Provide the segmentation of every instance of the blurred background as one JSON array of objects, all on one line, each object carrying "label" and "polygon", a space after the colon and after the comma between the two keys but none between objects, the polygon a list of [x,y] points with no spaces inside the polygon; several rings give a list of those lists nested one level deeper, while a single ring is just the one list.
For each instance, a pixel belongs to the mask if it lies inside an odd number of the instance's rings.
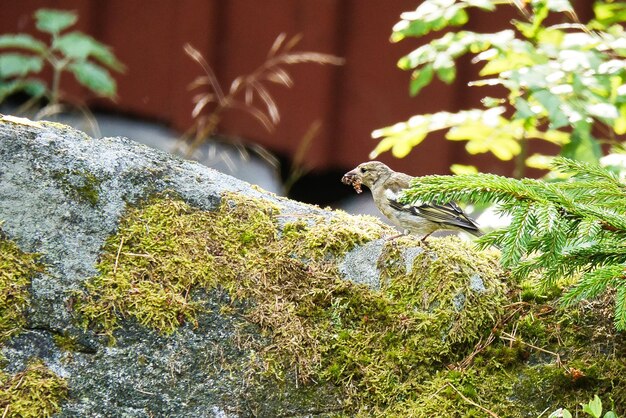
[{"label": "blurred background", "polygon": [[[390,43],[389,37],[402,12],[413,10],[422,2],[418,0],[378,1],[374,0],[106,0],[1,0],[0,33],[25,33],[47,42],[46,35],[36,30],[33,14],[37,9],[48,8],[74,11],[79,18],[72,29],[86,33],[109,47],[124,67],[124,71],[112,73],[118,87],[113,99],[99,97],[67,74],[61,81],[65,101],[89,108],[98,122],[95,135],[121,135],[167,150],[174,150],[180,137],[192,129],[197,118],[192,115],[198,90],[190,89],[190,84],[205,73],[198,61],[185,52],[185,45],[190,44],[204,59],[226,92],[237,77],[252,73],[268,59],[268,53],[281,33],[286,34],[282,48],[295,36],[302,36],[292,51],[314,51],[343,59],[342,65],[307,62],[289,64],[290,83],[272,83],[266,88],[281,119],[268,128],[249,112],[234,108],[222,113],[213,136],[220,140],[207,143],[194,150],[194,157],[207,165],[257,184],[271,191],[303,201],[346,208],[352,212],[377,213],[367,206],[371,199],[355,195],[352,189],[339,183],[343,173],[366,160],[378,141],[371,138],[372,131],[407,119],[413,115],[478,107],[483,93],[466,87],[468,82],[477,78],[477,70],[468,59],[461,59],[457,66],[457,79],[451,86],[435,81],[414,98],[408,95],[410,73],[400,70],[396,64],[401,57],[433,37]],[[451,162],[477,165],[481,171],[509,175],[512,166],[489,155],[468,156],[463,143],[443,140],[443,134],[434,133],[404,159],[397,159],[386,153],[377,158],[396,169],[413,175],[448,174]],[[515,9],[508,8],[494,15],[472,11],[469,29],[481,32],[494,31],[515,17]],[[591,15],[591,1],[577,1],[575,5],[582,21]],[[62,116],[78,128],[90,131],[79,113]],[[0,111],[10,113],[20,100],[20,95],[7,101]],[[211,110],[210,102],[203,110]]]}]

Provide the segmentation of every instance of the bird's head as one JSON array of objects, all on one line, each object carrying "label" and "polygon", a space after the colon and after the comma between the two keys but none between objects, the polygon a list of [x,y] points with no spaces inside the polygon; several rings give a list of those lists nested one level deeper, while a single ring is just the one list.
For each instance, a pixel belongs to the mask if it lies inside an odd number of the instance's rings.
[{"label": "bird's head", "polygon": [[342,181],[344,184],[353,185],[360,194],[360,184],[364,185],[371,189],[373,184],[378,181],[387,179],[393,172],[387,165],[377,161],[370,161],[368,162],[362,163],[352,170],[348,172],[342,177]]}]

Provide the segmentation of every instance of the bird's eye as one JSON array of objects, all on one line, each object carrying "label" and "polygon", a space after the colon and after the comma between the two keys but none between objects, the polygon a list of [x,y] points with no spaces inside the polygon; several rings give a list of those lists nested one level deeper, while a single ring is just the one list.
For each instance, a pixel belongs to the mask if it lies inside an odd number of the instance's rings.
[{"label": "bird's eye", "polygon": [[368,172],[367,171],[367,169],[362,167],[360,169],[361,174],[362,173]]}]

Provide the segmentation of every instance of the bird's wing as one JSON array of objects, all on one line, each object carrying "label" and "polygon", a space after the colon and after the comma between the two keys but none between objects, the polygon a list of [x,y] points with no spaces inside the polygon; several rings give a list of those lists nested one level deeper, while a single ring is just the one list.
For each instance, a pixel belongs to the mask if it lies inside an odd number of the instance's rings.
[{"label": "bird's wing", "polygon": [[402,204],[396,199],[389,198],[389,202],[390,206],[399,211],[421,217],[433,222],[441,224],[448,227],[454,227],[459,228],[471,233],[479,235],[480,233],[478,225],[464,213],[462,209],[454,202],[450,202],[442,205],[419,202],[415,204]]}]

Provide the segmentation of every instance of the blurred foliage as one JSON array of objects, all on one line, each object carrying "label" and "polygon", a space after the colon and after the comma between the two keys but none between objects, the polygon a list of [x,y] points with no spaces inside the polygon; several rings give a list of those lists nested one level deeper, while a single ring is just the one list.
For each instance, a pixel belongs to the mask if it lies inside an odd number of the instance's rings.
[{"label": "blurred foliage", "polygon": [[[125,69],[112,52],[109,47],[99,42],[90,36],[78,31],[64,32],[77,22],[79,16],[75,12],[47,9],[39,9],[34,14],[36,28],[50,37],[48,44],[30,35],[21,33],[0,35],[0,102],[17,92],[24,92],[33,98],[33,102],[46,98],[50,107],[56,105],[63,100],[63,94],[60,87],[61,77],[64,72],[71,73],[79,83],[98,95],[114,99],[117,90],[116,83],[109,70],[121,72]],[[43,79],[42,74],[48,66],[52,71],[52,79],[50,83]]]},{"label": "blurred foliage", "polygon": [[[468,84],[473,87],[500,86],[503,97],[483,97],[483,108],[453,112],[440,112],[415,116],[407,121],[373,131],[372,136],[381,140],[371,154],[372,158],[388,150],[398,158],[404,157],[433,131],[447,130],[446,138],[453,141],[466,140],[466,149],[469,154],[491,153],[501,160],[516,160],[515,177],[523,176],[525,167],[548,168],[552,156],[528,155],[528,141],[533,139],[547,141],[560,147],[561,156],[594,163],[602,156],[601,143],[618,144],[616,136],[626,133],[626,40],[622,23],[626,22],[626,3],[599,0],[594,6],[595,19],[582,25],[568,0],[495,1],[487,0],[426,0],[414,11],[403,13],[400,21],[394,26],[391,41],[397,42],[409,37],[420,37],[446,29],[445,34],[421,46],[400,59],[398,65],[401,69],[411,71],[410,94],[416,96],[436,78],[450,85],[456,78],[456,61],[463,56],[473,54],[472,63],[482,65],[479,79]],[[471,9],[493,12],[501,4],[517,8],[520,18],[509,23],[512,27],[493,33],[480,33],[452,29],[468,22]]]}]

